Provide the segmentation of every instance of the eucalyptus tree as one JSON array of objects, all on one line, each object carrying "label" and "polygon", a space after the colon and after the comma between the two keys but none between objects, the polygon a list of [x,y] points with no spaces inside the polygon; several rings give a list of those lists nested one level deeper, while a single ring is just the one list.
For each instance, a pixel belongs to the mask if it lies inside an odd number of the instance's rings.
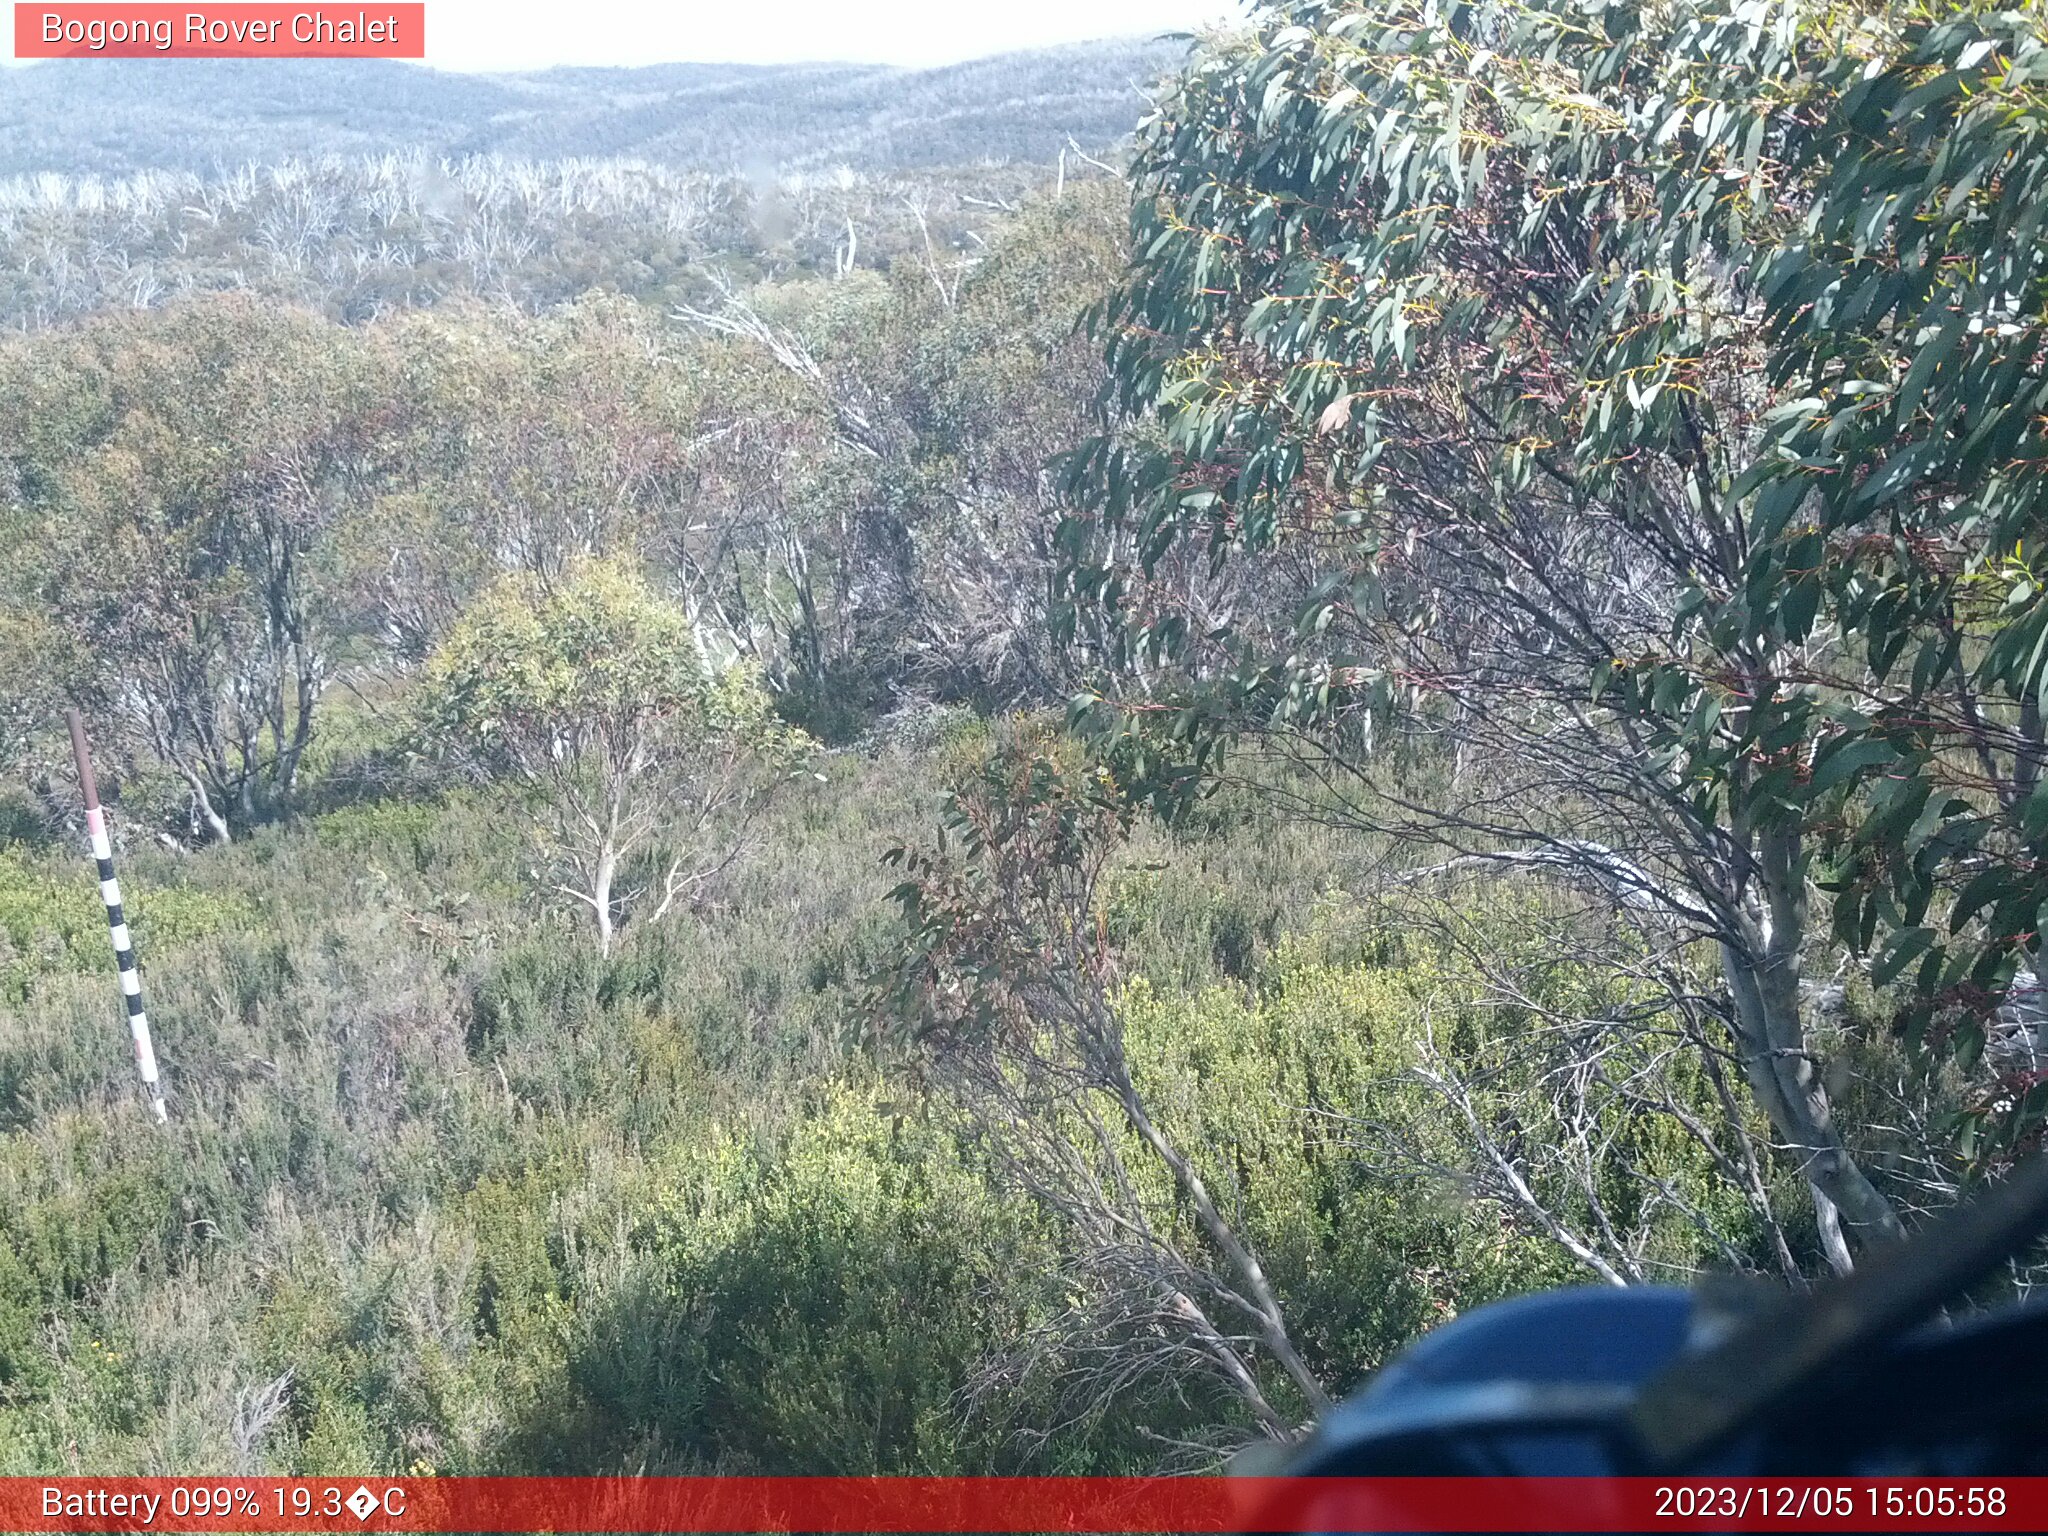
[{"label": "eucalyptus tree", "polygon": [[781,688],[810,700],[874,703],[893,688],[999,706],[1055,696],[1055,671],[1045,642],[1044,607],[1054,521],[1046,455],[1085,431],[1087,403],[1100,386],[1100,358],[1074,332],[1074,317],[1106,291],[1120,266],[1118,206],[1100,184],[1025,203],[966,260],[938,276],[904,262],[887,278],[852,267],[831,282],[769,284],[747,293],[724,284],[716,306],[679,312],[704,335],[692,360],[704,405],[690,453],[692,491],[663,545],[706,615],[716,615]]},{"label": "eucalyptus tree", "polygon": [[189,792],[194,827],[222,841],[284,806],[293,794],[346,624],[331,579],[336,529],[374,473],[373,412],[364,361],[350,336],[312,315],[229,296],[186,302],[159,314],[106,315],[70,332],[16,342],[0,353],[0,545],[8,588],[34,637],[31,667],[6,685],[17,700],[33,689],[83,705],[106,740],[130,760],[170,770]]},{"label": "eucalyptus tree", "polygon": [[[1573,879],[1678,947],[1704,937],[1720,958],[1714,1001],[1755,1101],[1813,1192],[1821,1245],[1835,1268],[1899,1228],[1913,1185],[1874,1178],[1838,1116],[1814,1027],[1815,957],[1875,953],[1874,981],[1906,988],[1905,1016],[1963,1045],[1982,1039],[2032,952],[2043,899],[2040,674],[2048,648],[2037,474],[2044,459],[2042,333],[2048,58],[2035,16],[1972,6],[1872,6],[1853,17],[1807,0],[1484,0],[1280,0],[1194,63],[1140,133],[1129,278],[1099,311],[1122,426],[1072,456],[1059,625],[1103,673],[1076,698],[1076,716],[1146,762],[1161,793],[1194,787],[1247,735],[1289,745],[1326,781],[1300,808],[1388,825],[1468,860],[1507,858]],[[2009,1148],[2043,1105],[2039,1074],[1973,1071],[1971,1111]],[[1411,794],[1372,770],[1387,732],[1441,749],[1442,783]],[[1954,1148],[1892,1146],[1942,1186],[1991,1141]]]},{"label": "eucalyptus tree", "polygon": [[633,304],[608,297],[587,297],[537,318],[450,301],[435,312],[399,314],[363,332],[386,394],[382,443],[389,464],[376,490],[343,529],[349,602],[398,662],[415,663],[443,638],[463,607],[501,575],[520,570],[550,584],[581,559],[631,555],[648,547],[659,516],[685,500],[684,459],[692,439],[691,371],[665,348],[659,331]]},{"label": "eucalyptus tree", "polygon": [[[769,699],[750,672],[709,658],[685,609],[662,598],[628,565],[584,559],[565,568],[551,584],[529,572],[505,576],[472,604],[428,663],[418,706],[424,737],[451,758],[528,791],[536,833],[555,873],[553,891],[589,910],[601,949],[608,953],[624,916],[655,922],[697,896],[742,850],[739,828],[803,739],[774,720]],[[652,854],[645,880],[628,890],[620,879]]]}]

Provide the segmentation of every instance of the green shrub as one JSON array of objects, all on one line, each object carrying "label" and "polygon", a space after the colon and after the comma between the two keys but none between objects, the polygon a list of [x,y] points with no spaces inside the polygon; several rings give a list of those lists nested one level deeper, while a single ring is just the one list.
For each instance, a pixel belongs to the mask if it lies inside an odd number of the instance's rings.
[{"label": "green shrub", "polygon": [[577,1351],[577,1380],[619,1423],[685,1465],[786,1473],[959,1472],[975,1466],[953,1400],[988,1341],[1014,1328],[1025,1306],[1015,1275],[1036,1238],[1027,1215],[995,1195],[942,1126],[876,1088],[841,1085],[823,1090],[813,1111],[775,1142],[726,1134],[681,1151],[632,1241],[646,1256]]},{"label": "green shrub", "polygon": [[[0,853],[0,928],[44,933],[54,958],[0,1000],[0,1471],[91,1472],[230,1467],[237,1401],[291,1368],[288,1404],[255,1456],[272,1473],[734,1471],[1131,1472],[1158,1465],[1161,1436],[1214,1429],[1222,1406],[1167,1382],[1032,1449],[1020,1433],[1055,1420],[1058,1384],[1038,1378],[963,1397],[1007,1343],[1061,1320],[1070,1236],[998,1180],[916,1082],[877,1082],[863,983],[896,938],[878,857],[927,806],[935,757],[835,754],[770,808],[715,900],[623,939],[608,959],[530,899],[520,827],[486,795],[354,804],[193,857],[136,851],[134,901],[174,1120],[159,1134],[138,1102],[89,870],[65,853]],[[1367,909],[1341,892],[1356,852],[1315,827],[1264,828],[1246,817],[1199,835],[1144,833],[1109,898],[1108,931],[1136,962],[1125,1005],[1135,1065],[1167,1123],[1256,1238],[1316,1369],[1347,1385],[1430,1322],[1499,1293],[1576,1277],[1554,1250],[1442,1181],[1397,1177],[1352,1146],[1344,1115],[1431,1118],[1405,1073],[1424,1000],[1473,1065],[1507,1060],[1516,1027],[1412,911]],[[1595,969],[1550,969],[1513,937],[1546,914],[1460,896],[1454,906],[1561,1001],[1612,995]],[[1688,1151],[1641,1127],[1616,1143],[1661,1173],[1694,1179]],[[1666,1257],[1695,1258],[1682,1231],[1659,1229]],[[955,756],[983,750],[988,729],[963,725]]]},{"label": "green shrub", "polygon": [[[16,1003],[26,1002],[35,977],[53,972],[113,971],[106,916],[91,863],[83,857],[65,863],[54,854],[37,858],[16,846],[0,847],[0,996]],[[199,889],[123,874],[124,909],[143,957],[222,932],[246,927],[258,916],[257,904],[240,894]]]}]

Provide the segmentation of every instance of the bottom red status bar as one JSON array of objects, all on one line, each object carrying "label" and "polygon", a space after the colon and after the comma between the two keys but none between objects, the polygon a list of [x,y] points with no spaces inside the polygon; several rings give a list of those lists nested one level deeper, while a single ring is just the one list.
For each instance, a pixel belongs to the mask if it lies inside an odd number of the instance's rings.
[{"label": "bottom red status bar", "polygon": [[874,1532],[1475,1532],[2048,1530],[2048,1478],[1941,1480],[1900,1479],[1408,1478],[766,1478],[96,1479],[0,1478],[0,1532]]}]

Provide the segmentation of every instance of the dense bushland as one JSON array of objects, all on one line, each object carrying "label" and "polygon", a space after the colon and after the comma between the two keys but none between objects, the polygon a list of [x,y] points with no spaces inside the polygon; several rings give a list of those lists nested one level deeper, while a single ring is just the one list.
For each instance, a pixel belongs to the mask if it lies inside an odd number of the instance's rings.
[{"label": "dense bushland", "polygon": [[[920,816],[937,763],[973,764],[985,748],[973,726],[926,754],[832,755],[817,780],[783,798],[725,889],[688,924],[627,930],[611,957],[530,891],[524,833],[502,798],[472,793],[340,808],[199,858],[131,842],[129,882],[176,1113],[163,1136],[138,1121],[85,882],[68,847],[12,845],[4,867],[14,993],[0,1035],[0,1467],[24,1470],[274,1469],[943,1471],[1144,1468],[1232,1420],[1230,1405],[1167,1374],[1090,1412],[1055,1360],[1002,1355],[1086,1307],[1066,1230],[1022,1195],[906,1060],[874,1052],[866,982],[894,942],[880,853]],[[1424,1017],[1478,1040],[1515,1023],[1475,997],[1446,948],[1355,909],[1342,884],[1360,868],[1340,839],[1242,822],[1189,838],[1151,835],[1112,900],[1120,943],[1162,959],[1128,994],[1134,1053],[1159,1112],[1245,1210],[1320,1372],[1347,1385],[1420,1327],[1489,1296],[1567,1277],[1568,1260],[1440,1171],[1389,1179],[1327,1113],[1402,1116],[1452,1158],[1406,1071]],[[1525,897],[1465,918],[1503,939],[1523,924]],[[1699,1248],[1673,1223],[1653,1256],[1690,1265]],[[1175,1220],[1170,1189],[1152,1189],[1160,1220]]]},{"label": "dense bushland", "polygon": [[0,637],[20,684],[9,692],[10,725],[62,695],[83,704],[130,773],[169,776],[190,830],[227,839],[288,807],[330,688],[417,663],[491,581],[517,571],[546,582],[584,555],[653,560],[712,649],[754,663],[797,721],[829,739],[855,732],[899,693],[994,706],[1045,698],[1052,684],[1039,596],[1050,549],[1042,450],[1074,433],[1095,387],[1095,367],[1071,325],[1079,303],[1115,270],[1117,212],[1104,186],[1070,186],[1021,213],[971,268],[921,251],[890,269],[742,290],[721,276],[706,306],[667,316],[614,296],[591,296],[536,317],[481,304],[401,313],[360,329],[243,295],[193,296],[156,311],[109,314],[0,347],[0,472],[11,511],[0,532],[15,597]]},{"label": "dense bushland", "polygon": [[[437,211],[425,163],[211,182],[206,239],[165,185],[130,188],[132,235],[181,275],[120,309],[31,269],[0,365],[0,1117],[0,1470],[1111,1471],[1210,1464],[1253,1439],[1287,1440],[1424,1327],[1496,1295],[1580,1279],[1622,1286],[1734,1270],[1804,1286],[1999,1176],[2042,1138],[2042,746],[2040,89],[2048,54],[2028,17],[1902,13],[1847,35],[1822,6],[1386,6],[1283,0],[1201,54],[1142,127],[1133,175],[933,204],[844,177],[803,216],[697,242],[735,187],[611,169],[470,167],[461,217]],[[175,1112],[161,1134],[137,1116],[57,721],[70,706],[95,733]],[[233,294],[206,263],[284,236],[294,254]],[[96,193],[7,216],[103,218]],[[537,236],[494,266],[471,251],[516,226]]]}]

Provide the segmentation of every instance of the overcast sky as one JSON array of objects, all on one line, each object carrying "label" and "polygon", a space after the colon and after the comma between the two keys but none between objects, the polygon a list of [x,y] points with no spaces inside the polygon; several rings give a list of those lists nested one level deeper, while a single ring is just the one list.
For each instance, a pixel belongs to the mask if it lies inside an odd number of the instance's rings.
[{"label": "overcast sky", "polygon": [[436,67],[474,71],[536,69],[558,64],[627,65],[685,61],[742,62],[853,61],[928,66],[1007,51],[1096,38],[1191,30],[1238,13],[1238,0],[427,0],[428,60]]}]

